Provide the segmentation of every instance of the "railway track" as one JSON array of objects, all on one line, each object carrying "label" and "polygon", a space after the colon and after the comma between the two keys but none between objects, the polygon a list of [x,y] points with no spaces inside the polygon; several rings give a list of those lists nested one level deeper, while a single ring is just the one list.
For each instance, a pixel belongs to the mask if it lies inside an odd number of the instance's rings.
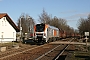
[{"label": "railway track", "polygon": [[59,58],[65,51],[69,46],[70,45],[66,45],[64,49],[63,47],[63,50],[53,59],[55,60],[59,59]]},{"label": "railway track", "polygon": [[69,46],[69,44],[74,40],[70,40],[70,43],[66,45],[59,45],[47,52],[36,59],[34,60],[55,60],[59,59],[59,58]]},{"label": "railway track", "polygon": [[[56,57],[56,60],[59,59],[57,57],[59,57],[60,55],[62,55],[61,53],[63,53],[66,48],[68,48],[69,45],[62,45],[62,44],[45,44],[46,45],[36,46],[36,47],[32,47],[31,49],[30,47],[27,47],[27,49],[25,48],[25,49],[18,50],[16,53],[14,50],[12,54],[6,53],[6,55],[5,56],[0,57],[0,60],[53,60],[53,59],[55,60]],[[71,40],[70,41],[71,42]],[[56,56],[57,56],[57,57]]]},{"label": "railway track", "polygon": [[23,48],[21,47],[18,49],[13,49],[15,48],[11,49],[7,50],[9,51],[4,52],[0,52],[0,60],[14,55],[18,54],[23,51],[27,50],[28,48],[32,48],[36,46],[34,45],[32,46],[28,46]]},{"label": "railway track", "polygon": [[67,46],[65,45],[59,45],[49,51],[45,53],[34,60],[53,60],[58,54],[58,52],[59,54],[61,50],[62,52],[63,47]]}]

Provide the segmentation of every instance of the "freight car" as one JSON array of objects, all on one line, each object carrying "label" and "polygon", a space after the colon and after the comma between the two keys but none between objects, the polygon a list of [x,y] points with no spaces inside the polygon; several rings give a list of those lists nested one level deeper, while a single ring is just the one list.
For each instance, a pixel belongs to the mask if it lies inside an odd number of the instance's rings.
[{"label": "freight car", "polygon": [[59,38],[61,38],[62,39],[67,37],[67,34],[65,30],[59,29]]},{"label": "freight car", "polygon": [[45,43],[57,40],[59,37],[59,29],[53,26],[49,26],[51,25],[40,23],[42,24],[36,24],[34,27],[34,41],[40,43]]}]

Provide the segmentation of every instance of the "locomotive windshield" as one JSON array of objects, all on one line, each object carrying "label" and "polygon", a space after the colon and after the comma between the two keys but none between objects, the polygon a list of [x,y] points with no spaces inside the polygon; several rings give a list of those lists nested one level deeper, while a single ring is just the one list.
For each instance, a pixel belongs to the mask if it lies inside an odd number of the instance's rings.
[{"label": "locomotive windshield", "polygon": [[36,32],[43,32],[45,27],[45,24],[37,24],[36,27]]}]

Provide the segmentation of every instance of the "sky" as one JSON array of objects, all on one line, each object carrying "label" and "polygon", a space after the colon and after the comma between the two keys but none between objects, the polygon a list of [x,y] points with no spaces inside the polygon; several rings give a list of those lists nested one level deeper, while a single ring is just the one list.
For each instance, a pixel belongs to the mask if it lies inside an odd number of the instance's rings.
[{"label": "sky", "polygon": [[90,13],[90,0],[0,0],[0,13],[7,13],[16,24],[19,17],[20,17],[22,13],[28,14],[30,16],[34,19],[36,23],[38,23],[39,15],[41,15],[41,14],[43,10],[44,9],[47,13],[52,15],[53,17],[55,16],[59,18],[63,18],[63,19],[67,20],[67,24],[71,27],[74,27],[72,28],[77,29],[79,19],[82,18],[87,18]]}]

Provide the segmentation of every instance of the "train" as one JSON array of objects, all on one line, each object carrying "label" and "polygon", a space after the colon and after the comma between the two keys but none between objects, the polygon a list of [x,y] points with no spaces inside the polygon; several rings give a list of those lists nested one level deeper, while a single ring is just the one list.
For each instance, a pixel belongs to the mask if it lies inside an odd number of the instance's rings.
[{"label": "train", "polygon": [[39,23],[41,24],[36,24],[34,27],[34,34],[33,38],[35,38],[33,40],[38,43],[46,43],[54,41],[59,40],[62,38],[70,37],[71,35],[72,34],[67,34],[67,32],[65,30],[59,29],[53,26],[50,26],[49,24]]},{"label": "train", "polygon": [[59,37],[59,29],[53,26],[47,25],[49,24],[45,24],[41,23],[43,24],[36,24],[34,27],[34,41],[37,42],[46,42],[46,43],[51,41],[54,40]]}]

